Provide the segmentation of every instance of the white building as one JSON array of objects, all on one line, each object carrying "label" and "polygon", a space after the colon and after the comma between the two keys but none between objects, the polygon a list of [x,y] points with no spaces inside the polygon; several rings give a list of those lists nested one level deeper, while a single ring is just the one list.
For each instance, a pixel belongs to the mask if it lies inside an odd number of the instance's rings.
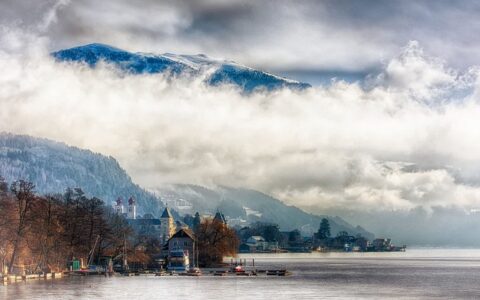
[{"label": "white building", "polygon": [[123,215],[124,213],[124,207],[123,202],[121,197],[119,197],[116,201],[116,203],[114,207],[115,212],[119,215]]},{"label": "white building", "polygon": [[129,198],[128,203],[127,219],[136,219],[136,202],[133,196]]}]

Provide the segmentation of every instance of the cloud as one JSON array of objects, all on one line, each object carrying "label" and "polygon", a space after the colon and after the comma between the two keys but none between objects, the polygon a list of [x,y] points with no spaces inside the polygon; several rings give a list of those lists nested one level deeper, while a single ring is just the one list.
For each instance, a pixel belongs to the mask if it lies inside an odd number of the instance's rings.
[{"label": "cloud", "polygon": [[454,67],[461,69],[467,68],[480,59],[480,44],[474,33],[480,29],[480,24],[477,20],[480,7],[476,1],[470,0],[453,2],[448,0],[432,1],[345,1],[341,0],[317,1],[313,0],[299,1],[262,1],[246,0],[242,1],[180,0],[102,1],[86,0],[69,2],[49,0],[27,1],[6,0],[0,3],[0,20],[9,24],[15,23],[24,28],[43,28],[42,35],[50,39],[49,49],[54,50],[94,42],[101,42],[136,51],[167,52],[192,54],[201,53],[232,59],[244,64],[273,71],[295,71],[310,74],[321,71],[325,72],[338,71],[355,74],[362,73],[381,67],[381,63],[387,61],[410,40],[418,40],[428,52],[447,61]]},{"label": "cloud", "polygon": [[58,11],[58,10],[67,5],[70,3],[70,0],[57,0],[44,16],[42,21],[39,25],[39,30],[42,32],[46,31],[53,23],[57,22],[58,18],[57,19]]},{"label": "cloud", "polygon": [[192,183],[204,185],[227,185],[253,188],[278,197],[286,202],[316,211],[351,209],[360,211],[383,210],[407,210],[420,205],[427,208],[457,206],[466,210],[480,207],[480,144],[479,120],[478,75],[475,66],[463,72],[449,68],[443,61],[428,56],[417,43],[410,43],[386,64],[379,75],[373,75],[367,85],[338,81],[329,86],[313,88],[302,92],[283,90],[266,94],[242,95],[229,86],[211,87],[204,85],[201,79],[181,78],[171,81],[160,75],[122,75],[111,66],[103,65],[93,69],[78,64],[56,63],[48,54],[48,40],[23,30],[3,27],[0,42],[0,68],[9,72],[0,72],[0,130],[50,138],[116,157],[138,183],[153,190],[169,183]]}]

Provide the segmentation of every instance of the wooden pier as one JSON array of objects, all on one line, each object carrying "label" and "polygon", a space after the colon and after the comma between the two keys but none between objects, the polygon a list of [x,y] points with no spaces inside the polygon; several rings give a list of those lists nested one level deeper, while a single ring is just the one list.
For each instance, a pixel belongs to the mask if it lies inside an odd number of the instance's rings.
[{"label": "wooden pier", "polygon": [[13,283],[30,281],[35,280],[43,280],[56,279],[64,277],[64,274],[61,272],[54,272],[50,273],[33,274],[21,275],[10,275],[0,276],[0,283],[4,285],[12,284]]}]

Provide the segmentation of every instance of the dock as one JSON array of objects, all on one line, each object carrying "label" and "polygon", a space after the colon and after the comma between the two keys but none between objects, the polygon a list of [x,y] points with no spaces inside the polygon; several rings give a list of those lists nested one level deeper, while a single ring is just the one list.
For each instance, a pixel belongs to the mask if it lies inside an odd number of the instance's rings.
[{"label": "dock", "polygon": [[43,280],[56,279],[63,278],[64,276],[65,275],[61,272],[54,272],[50,273],[29,274],[25,275],[6,275],[0,276],[0,282],[2,285],[6,285],[15,283],[31,281],[36,280]]},{"label": "dock", "polygon": [[60,272],[43,273],[23,275],[24,276],[16,275],[0,276],[0,284],[6,285],[18,282],[26,282],[34,280],[51,280],[70,276],[74,277],[79,276],[124,276],[128,277],[135,276],[153,276],[157,277],[170,276],[195,277],[201,276],[220,277],[268,277],[289,276],[293,274],[285,268],[266,268],[265,266],[259,267],[255,265],[255,259],[253,259],[247,264],[247,259],[232,260],[227,264],[219,265],[218,267],[202,268],[195,267],[185,271],[161,270],[131,270],[119,273],[103,268],[95,268],[75,270]]}]

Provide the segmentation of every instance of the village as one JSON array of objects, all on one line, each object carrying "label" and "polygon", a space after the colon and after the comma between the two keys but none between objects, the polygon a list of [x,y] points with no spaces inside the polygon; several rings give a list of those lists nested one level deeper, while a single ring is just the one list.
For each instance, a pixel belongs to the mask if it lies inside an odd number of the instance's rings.
[{"label": "village", "polygon": [[[55,238],[52,231],[45,236],[44,242],[50,245],[34,257],[36,248],[28,244],[29,239],[34,240],[39,236],[31,236],[25,232],[10,247],[13,252],[9,264],[5,254],[0,262],[1,266],[0,280],[5,284],[24,280],[59,278],[70,276],[102,275],[109,276],[116,274],[127,276],[143,275],[160,276],[232,276],[285,276],[291,273],[285,269],[272,270],[267,268],[258,268],[253,257],[249,260],[236,258],[238,253],[302,253],[335,251],[340,252],[372,252],[405,251],[406,246],[394,246],[389,239],[380,238],[370,241],[361,236],[352,236],[343,230],[332,238],[328,219],[323,219],[317,232],[311,236],[303,236],[299,230],[281,231],[277,224],[256,222],[247,226],[229,226],[228,221],[222,212],[218,211],[213,215],[201,215],[197,212],[194,216],[187,214],[181,215],[168,207],[164,208],[159,219],[148,213],[141,216],[137,214],[137,202],[132,196],[126,201],[119,197],[110,207],[97,198],[86,198],[80,190],[68,191],[61,199],[35,198],[33,192],[28,190],[28,184],[18,187],[25,190],[20,193],[3,198],[3,208],[17,200],[25,204],[29,201],[53,201],[49,205],[57,205],[76,214],[72,220],[71,215],[66,219],[61,216],[66,213],[60,209],[56,210],[59,223],[66,222],[63,228],[59,227],[57,231],[71,231],[71,235],[62,233]],[[82,240],[77,241],[75,234],[81,236],[85,232],[72,228],[84,225],[90,233]],[[25,247],[20,249],[24,256],[16,257],[16,248],[21,242],[20,238],[24,239]],[[61,260],[55,251],[70,259]],[[33,225],[19,224],[25,228],[34,229]],[[38,212],[33,210],[28,213],[35,217]],[[231,257],[230,261],[225,261],[225,257]],[[50,254],[44,255],[46,249]],[[69,241],[71,247],[66,247]]]},{"label": "village", "polygon": [[[229,228],[228,222],[225,216],[218,210],[213,217],[209,215],[202,216],[197,212],[194,217],[187,215],[182,218],[175,219],[170,209],[166,207],[159,219],[147,214],[142,217],[137,216],[135,199],[130,198],[125,206],[119,197],[114,206],[115,212],[125,217],[130,225],[138,235],[154,238],[158,238],[163,246],[159,254],[153,256],[153,264],[144,264],[132,261],[123,265],[114,265],[112,270],[121,272],[127,269],[134,272],[145,270],[153,270],[165,274],[169,272],[200,275],[199,264],[208,269],[216,270],[215,273],[231,271],[238,274],[244,274],[247,266],[246,260],[231,260],[226,269],[217,268],[226,266],[220,263],[206,264],[200,260],[199,255],[204,249],[199,248],[202,243],[197,241],[196,234],[203,219],[211,219],[213,223],[220,227]],[[386,238],[380,238],[370,241],[361,236],[352,236],[345,232],[339,232],[335,237],[331,237],[328,219],[323,219],[318,232],[311,237],[303,237],[299,230],[283,232],[279,230],[278,225],[266,223],[258,223],[243,227],[237,226],[233,227],[238,243],[235,252],[244,253],[282,253],[291,252],[296,253],[325,252],[335,251],[340,252],[383,252],[406,251],[406,246],[399,247],[392,244],[391,240]],[[279,271],[273,271],[261,270],[260,273],[273,274],[288,274],[287,270]],[[147,246],[141,244],[136,247],[136,251],[143,251]],[[255,264],[253,259],[250,266]]]}]

